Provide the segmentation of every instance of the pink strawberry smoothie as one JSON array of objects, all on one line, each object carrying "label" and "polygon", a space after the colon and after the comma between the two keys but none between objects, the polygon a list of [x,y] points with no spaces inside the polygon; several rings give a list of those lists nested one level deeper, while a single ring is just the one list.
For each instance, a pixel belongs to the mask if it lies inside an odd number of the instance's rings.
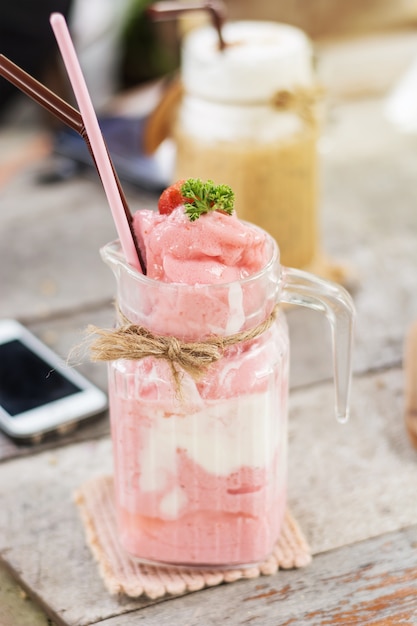
[{"label": "pink strawberry smoothie", "polygon": [[141,248],[144,252],[148,276],[156,280],[173,283],[185,283],[191,285],[225,283],[245,278],[261,270],[266,261],[266,241],[264,233],[251,225],[242,223],[235,214],[228,215],[215,211],[203,215],[195,221],[191,222],[180,205],[168,215],[162,215],[149,210],[138,211],[134,216],[134,227]]},{"label": "pink strawberry smoothie", "polygon": [[[232,345],[199,381],[184,372],[181,381],[181,396],[174,388],[170,366],[165,360],[147,357],[137,361],[121,360],[112,363],[109,379],[110,412],[114,450],[116,504],[121,541],[127,551],[142,560],[175,565],[229,567],[259,562],[268,557],[280,532],[286,500],[286,407],[288,376],[288,339],[285,318],[279,314],[276,322],[259,337]],[[153,332],[193,341],[215,334],[229,335],[254,326],[269,315],[273,307],[275,295],[266,292],[260,277],[271,256],[271,247],[265,233],[250,225],[240,222],[236,216],[213,211],[191,223],[181,206],[164,215],[149,211],[138,211],[134,217],[134,228],[147,265],[146,282],[166,284],[164,295],[147,296],[136,321]],[[125,314],[132,317],[132,309],[121,304]]]}]

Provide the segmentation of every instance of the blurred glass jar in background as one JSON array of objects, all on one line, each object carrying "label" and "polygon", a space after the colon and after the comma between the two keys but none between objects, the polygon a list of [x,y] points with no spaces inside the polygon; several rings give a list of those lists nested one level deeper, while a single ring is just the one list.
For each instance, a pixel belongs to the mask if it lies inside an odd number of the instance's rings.
[{"label": "blurred glass jar in background", "polygon": [[317,142],[319,131],[317,104],[320,92],[313,69],[313,54],[309,39],[300,29],[276,22],[240,21],[224,24],[223,31],[226,48],[221,51],[216,30],[208,26],[193,30],[183,38],[181,76],[184,92],[173,131],[177,149],[175,178],[201,177],[230,185],[236,193],[236,209],[240,218],[257,224],[269,232],[279,244],[283,263],[295,267],[313,267],[319,250],[317,206],[318,202],[318,173]]}]

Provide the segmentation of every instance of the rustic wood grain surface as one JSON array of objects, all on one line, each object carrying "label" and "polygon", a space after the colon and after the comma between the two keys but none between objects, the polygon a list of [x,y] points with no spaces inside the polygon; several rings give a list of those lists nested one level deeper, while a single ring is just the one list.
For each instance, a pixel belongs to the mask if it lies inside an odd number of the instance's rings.
[{"label": "rustic wood grain surface", "polygon": [[[417,624],[417,453],[410,443],[404,423],[404,372],[402,368],[404,338],[417,313],[417,137],[402,135],[384,119],[381,97],[332,103],[320,147],[322,162],[322,199],[321,224],[323,248],[330,257],[348,266],[358,314],[351,421],[343,427],[334,421],[329,332],[321,316],[298,309],[288,310],[292,346],[291,367],[289,497],[291,509],[306,535],[315,556],[309,568],[223,586],[156,603],[110,596],[105,590],[86,543],[72,494],[77,485],[90,476],[111,471],[111,443],[108,436],[108,415],[104,415],[65,438],[51,439],[38,445],[16,444],[0,434],[0,555],[4,565],[36,604],[27,603],[4,569],[0,571],[0,626],[45,626],[52,621],[63,626],[129,626],[133,624],[207,626],[218,624],[268,626],[335,624]],[[18,317],[65,358],[73,346],[80,342],[87,323],[112,324],[113,278],[98,256],[99,247],[116,236],[110,214],[96,179],[85,177],[54,186],[36,185],[37,164],[32,157],[0,187],[0,316]],[[15,163],[26,140],[33,150],[34,137],[23,128],[0,136],[0,155],[11,145]],[[104,389],[106,385],[105,367],[84,360],[79,368]],[[155,206],[156,198],[129,189],[131,207]]]},{"label": "rustic wood grain surface", "polygon": [[417,613],[415,554],[417,539],[417,526],[412,527],[318,556],[308,569],[286,572],[283,578],[276,577],[240,582],[230,586],[207,590],[145,608],[138,614],[127,614],[97,623],[97,626],[132,626],[143,623],[149,626],[171,626],[174,614],[181,615],[182,622],[188,626],[216,626],[220,624],[232,624],[236,626],[306,626],[315,625],[338,626],[352,624],[364,626],[395,626],[399,624],[415,625]]},{"label": "rustic wood grain surface", "polygon": [[[342,427],[334,421],[331,408],[333,391],[331,384],[325,383],[293,392],[290,407],[289,503],[315,555],[417,524],[417,469],[415,452],[410,448],[401,417],[401,370],[391,370],[356,378],[352,406],[352,421]],[[111,444],[108,437],[93,441],[87,441],[8,462],[2,466],[2,505],[0,513],[0,553],[26,590],[36,592],[36,598],[60,623],[83,626],[145,606],[151,602],[113,598],[106,592],[85,542],[84,532],[71,494],[85,479],[111,471]],[[238,584],[234,592],[244,598],[247,594],[245,583]],[[284,585],[288,572],[280,571],[273,578]]]}]

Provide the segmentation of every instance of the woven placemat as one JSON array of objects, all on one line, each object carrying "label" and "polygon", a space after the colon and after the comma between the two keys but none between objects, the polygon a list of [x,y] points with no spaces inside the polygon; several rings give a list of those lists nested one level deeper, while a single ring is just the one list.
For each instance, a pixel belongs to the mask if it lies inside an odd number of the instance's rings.
[{"label": "woven placemat", "polygon": [[272,575],[279,569],[289,569],[303,567],[309,564],[311,560],[309,547],[292,515],[287,509],[280,539],[275,546],[273,553],[263,564],[254,567],[221,571],[213,570],[205,571],[193,569],[184,569],[178,570],[142,564],[129,557],[120,545],[117,532],[113,493],[113,481],[111,476],[101,476],[90,480],[82,485],[75,494],[75,501],[79,508],[85,531],[88,544],[98,564],[100,574],[110,594],[123,594],[136,598],[144,595],[154,600],[167,594],[178,595],[227,582],[230,583],[242,578],[253,578],[263,575]]}]

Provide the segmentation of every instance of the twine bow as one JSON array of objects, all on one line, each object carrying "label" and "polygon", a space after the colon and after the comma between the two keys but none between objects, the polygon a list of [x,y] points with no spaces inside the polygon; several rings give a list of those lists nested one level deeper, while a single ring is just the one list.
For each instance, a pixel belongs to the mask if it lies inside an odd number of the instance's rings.
[{"label": "twine bow", "polygon": [[296,113],[309,125],[314,125],[317,121],[317,117],[316,106],[321,98],[324,96],[324,90],[321,86],[317,85],[310,88],[303,88],[299,87],[292,90],[281,90],[275,93],[271,101],[273,107],[285,111],[292,111]]},{"label": "twine bow", "polygon": [[180,386],[181,372],[183,370],[196,380],[202,376],[210,365],[221,359],[227,347],[256,338],[269,329],[277,316],[279,305],[276,305],[268,318],[253,328],[225,337],[214,335],[201,342],[184,342],[175,337],[155,334],[144,327],[131,323],[119,309],[119,313],[122,323],[118,328],[108,330],[90,326],[87,331],[98,336],[90,347],[92,361],[110,361],[120,359],[138,360],[149,356],[159,359],[164,359],[169,363],[176,386],[178,392]]}]

